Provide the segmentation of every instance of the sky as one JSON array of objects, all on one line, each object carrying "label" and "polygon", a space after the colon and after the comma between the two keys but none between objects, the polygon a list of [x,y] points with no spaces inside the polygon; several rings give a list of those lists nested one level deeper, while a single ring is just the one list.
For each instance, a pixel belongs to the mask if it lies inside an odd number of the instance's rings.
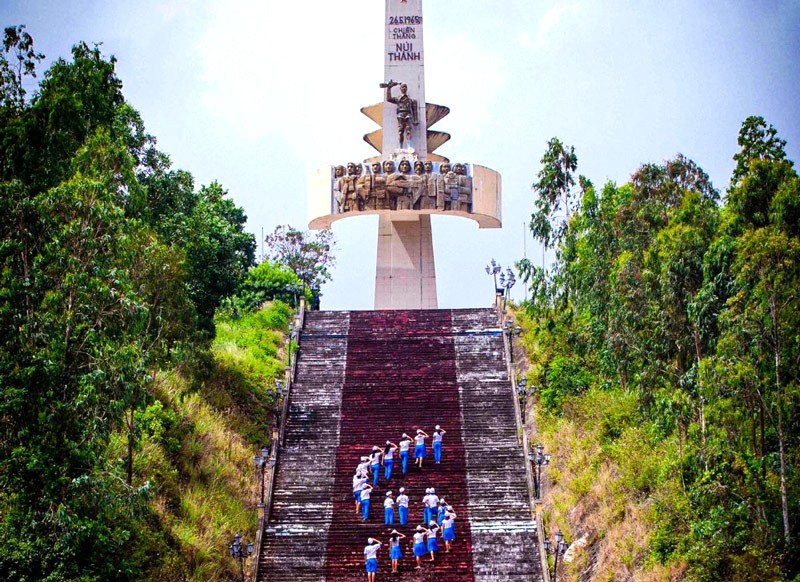
[{"label": "sky", "polygon": [[[452,110],[435,128],[453,137],[436,152],[453,160],[490,167],[503,175],[502,229],[479,229],[472,220],[433,216],[433,234],[440,308],[485,307],[493,303],[493,282],[483,269],[494,257],[505,269],[525,255],[538,264],[549,260],[527,230],[535,199],[531,189],[549,138],[556,137],[576,150],[579,171],[599,187],[609,181],[622,185],[642,163],[660,163],[682,152],[703,168],[723,195],[729,183],[740,125],[750,115],[762,115],[786,141],[788,158],[800,163],[800,0],[655,1],[423,0],[426,84],[426,99]],[[147,129],[176,167],[193,173],[197,187],[218,180],[248,216],[247,229],[255,235],[261,253],[261,238],[282,223],[305,228],[311,218],[306,209],[307,178],[318,168],[374,155],[361,136],[377,128],[359,109],[382,100],[384,2],[377,0],[304,1],[241,0],[0,0],[0,24],[25,24],[49,62],[65,56],[76,42],[99,43],[105,55],[114,55],[126,100],[141,113]],[[337,262],[322,297],[322,309],[372,309],[378,217],[352,217],[334,223]],[[520,282],[511,290],[511,299],[522,300],[526,292]]]}]

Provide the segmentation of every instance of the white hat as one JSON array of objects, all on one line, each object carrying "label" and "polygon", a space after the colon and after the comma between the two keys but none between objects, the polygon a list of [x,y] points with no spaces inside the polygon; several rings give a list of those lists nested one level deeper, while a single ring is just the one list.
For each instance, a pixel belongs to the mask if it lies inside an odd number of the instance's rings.
[{"label": "white hat", "polygon": [[408,435],[405,433],[403,433],[402,436],[404,438],[408,438]]},{"label": "white hat", "polygon": [[421,531],[425,528],[423,526],[419,525],[416,527],[416,531]]},{"label": "white hat", "polygon": [[435,428],[435,430],[440,430],[440,425],[436,425]]},{"label": "white hat", "polygon": [[373,446],[372,450],[374,451],[378,451],[379,449],[379,447],[377,446]]},{"label": "white hat", "polygon": [[387,440],[386,443],[386,445],[391,445],[391,442]]},{"label": "white hat", "polygon": [[422,429],[417,429],[417,434],[419,434],[423,432]]},{"label": "white hat", "polygon": [[431,486],[430,491],[431,493],[435,493],[435,489],[432,487]]},{"label": "white hat", "polygon": [[402,493],[406,490],[402,487],[400,487],[399,492]]},{"label": "white hat", "polygon": [[386,496],[390,496],[392,495],[392,491],[387,491]]},{"label": "white hat", "polygon": [[436,526],[436,522],[435,520],[431,520],[429,524],[432,527]]},{"label": "white hat", "polygon": [[373,544],[375,540],[374,539],[370,537],[369,539],[368,537],[368,544]]},{"label": "white hat", "polygon": [[447,511],[453,511],[453,510],[452,506],[449,505],[446,507]]},{"label": "white hat", "polygon": [[394,534],[398,534],[399,532],[398,533],[396,529],[393,529],[391,533]]},{"label": "white hat", "polygon": [[426,493],[430,493],[431,491],[431,489],[430,488],[426,488]]},{"label": "white hat", "polygon": [[362,456],[361,459],[361,461],[365,461],[369,460],[369,457],[367,456]]}]

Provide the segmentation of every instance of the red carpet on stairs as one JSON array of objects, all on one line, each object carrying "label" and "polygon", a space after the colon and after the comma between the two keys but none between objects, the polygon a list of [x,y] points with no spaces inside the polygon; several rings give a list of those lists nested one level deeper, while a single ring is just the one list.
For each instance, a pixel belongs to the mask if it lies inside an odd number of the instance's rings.
[{"label": "red carpet on stairs", "polygon": [[[496,316],[492,309],[436,310],[307,313],[299,343],[296,378],[290,395],[285,441],[278,454],[273,500],[258,550],[257,582],[366,582],[363,550],[370,536],[387,543],[392,527],[384,526],[383,503],[387,489],[397,497],[402,486],[410,497],[409,523],[401,528],[395,511],[395,528],[405,534],[400,574],[392,574],[388,546],[380,550],[377,582],[539,582],[543,580],[536,528],[532,520],[523,449],[519,440],[514,403],[515,397]],[[431,436],[437,423],[446,430],[442,464],[433,463],[432,438],[427,441],[428,455],[420,472],[409,459],[408,473],[403,477],[398,457],[389,483],[381,473],[367,522],[356,516],[351,481],[360,458],[388,440],[398,443],[404,431],[412,437],[419,427]],[[422,497],[430,486],[453,507],[458,516],[453,551],[447,554],[440,536],[437,558],[416,571],[412,545],[413,528],[422,523]]]},{"label": "red carpet on stairs", "polygon": [[[393,527],[405,535],[400,575],[390,577],[399,580],[449,580],[472,581],[471,539],[468,518],[466,468],[460,418],[459,394],[456,375],[451,315],[449,311],[396,311],[392,312],[351,312],[345,379],[342,394],[340,438],[336,459],[333,511],[325,568],[327,581],[365,579],[363,550],[370,536],[386,543]],[[373,494],[369,520],[364,522],[355,513],[352,491],[352,477],[361,456],[369,454],[373,445],[382,447],[388,439],[397,444],[404,432],[412,436],[419,427],[431,436],[437,424],[446,430],[441,465],[433,462],[432,439],[427,442],[428,455],[420,471],[410,458],[407,475],[403,476],[398,458],[391,480],[387,483],[382,473]],[[428,487],[434,487],[438,496],[446,499],[458,515],[453,551],[445,554],[443,541],[433,563],[424,558],[422,570],[416,570],[412,549],[412,538],[415,526],[423,523],[421,501]],[[409,524],[384,526],[383,503],[386,491],[391,490],[396,497],[401,486],[410,498]],[[388,579],[391,567],[387,551],[382,551],[378,566]]]}]

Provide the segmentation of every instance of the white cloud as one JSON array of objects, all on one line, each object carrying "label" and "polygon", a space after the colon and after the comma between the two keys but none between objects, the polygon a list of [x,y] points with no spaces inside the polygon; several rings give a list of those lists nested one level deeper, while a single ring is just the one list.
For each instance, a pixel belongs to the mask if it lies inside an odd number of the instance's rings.
[{"label": "white cloud", "polygon": [[[209,26],[197,46],[202,63],[205,85],[202,101],[211,115],[230,125],[232,129],[250,139],[258,139],[277,134],[286,139],[297,154],[313,160],[341,140],[337,136],[360,143],[362,134],[375,129],[370,121],[359,113],[359,108],[382,99],[378,84],[382,79],[382,31],[380,26],[382,7],[373,2],[359,2],[363,9],[343,11],[340,3],[315,3],[312,11],[306,3],[294,3],[272,0],[236,0],[209,6]],[[363,129],[348,128],[345,136],[341,128],[343,116],[356,126],[363,116]],[[374,47],[374,58],[364,47]]]},{"label": "white cloud", "polygon": [[[492,122],[499,95],[505,90],[507,75],[507,64],[503,59],[491,53],[489,47],[477,43],[474,34],[445,35],[426,41],[426,100],[452,108],[450,113],[435,129],[452,133],[454,138],[477,139]],[[458,127],[458,135],[452,130]]]},{"label": "white cloud", "polygon": [[157,9],[166,21],[173,21],[177,16],[182,15],[187,13],[189,9],[189,0],[167,0],[157,5]]},{"label": "white cloud", "polygon": [[536,36],[536,45],[541,48],[547,46],[549,42],[551,34],[559,25],[565,25],[562,21],[571,16],[580,13],[580,6],[576,3],[557,3],[546,12],[540,21]]}]

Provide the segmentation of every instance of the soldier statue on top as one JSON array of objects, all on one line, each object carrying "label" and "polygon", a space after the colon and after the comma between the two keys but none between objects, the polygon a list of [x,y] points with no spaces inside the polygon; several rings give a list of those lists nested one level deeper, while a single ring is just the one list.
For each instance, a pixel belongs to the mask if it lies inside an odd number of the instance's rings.
[{"label": "soldier statue on top", "polygon": [[[399,142],[400,149],[404,147],[404,143],[408,142],[410,147],[412,132],[411,124],[418,125],[418,102],[407,95],[407,84],[390,81],[380,85],[386,89],[386,102],[392,103],[397,106],[397,114]],[[399,97],[392,97],[392,87],[399,85],[401,94]]]}]

